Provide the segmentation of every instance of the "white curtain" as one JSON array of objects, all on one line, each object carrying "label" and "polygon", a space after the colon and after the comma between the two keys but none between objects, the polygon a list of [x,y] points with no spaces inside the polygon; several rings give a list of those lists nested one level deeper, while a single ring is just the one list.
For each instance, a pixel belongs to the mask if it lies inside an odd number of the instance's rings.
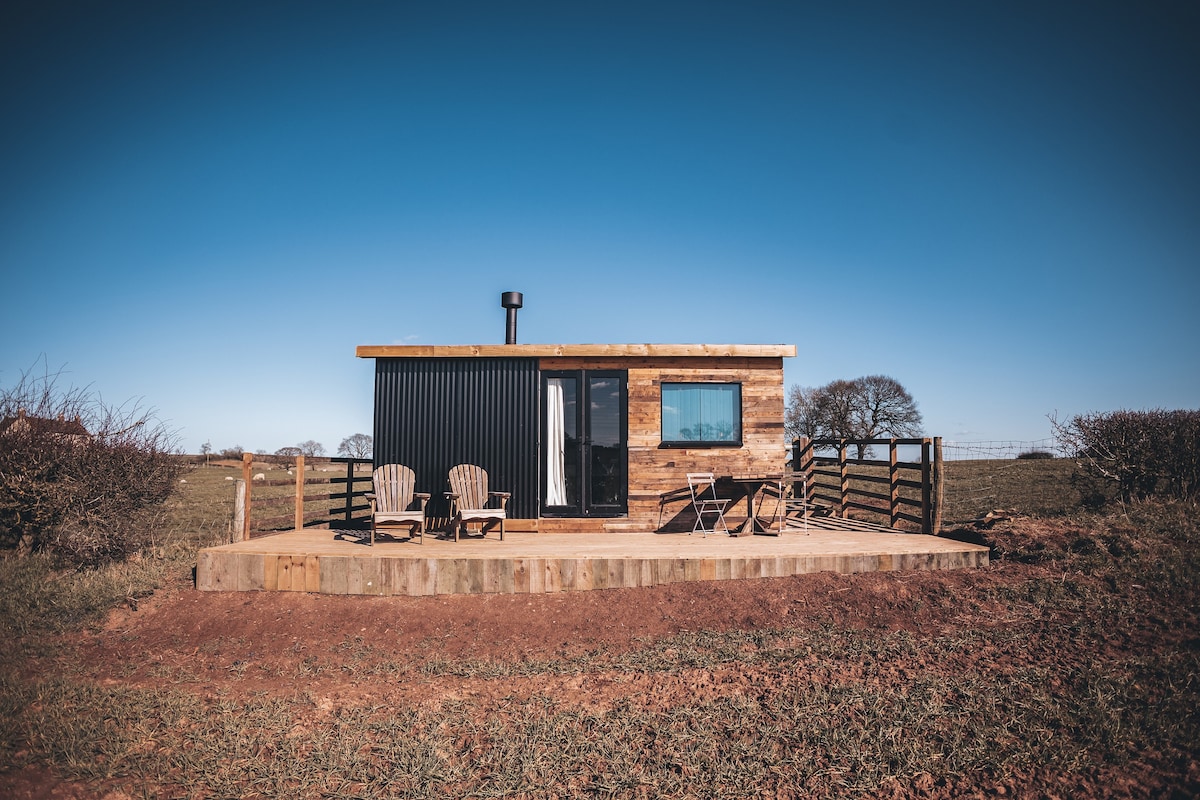
[{"label": "white curtain", "polygon": [[559,506],[566,505],[565,466],[565,409],[562,379],[550,378],[547,382],[546,401],[547,439],[545,447],[546,457],[547,492],[546,506]]}]

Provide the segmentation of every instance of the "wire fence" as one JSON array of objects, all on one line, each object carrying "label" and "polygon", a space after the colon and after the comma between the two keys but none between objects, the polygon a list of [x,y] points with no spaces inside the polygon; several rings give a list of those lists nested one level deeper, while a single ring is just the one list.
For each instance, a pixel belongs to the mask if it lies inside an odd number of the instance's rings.
[{"label": "wire fence", "polygon": [[943,438],[943,457],[944,461],[976,459],[991,460],[1004,459],[1029,458],[1031,454],[1043,453],[1050,457],[1060,457],[1064,455],[1058,442],[1053,437],[1038,440],[1022,441],[956,441]]},{"label": "wire fence", "polygon": [[943,517],[945,526],[977,520],[992,512],[1049,515],[1067,513],[1079,507],[1080,496],[1071,479],[1076,467],[1052,438],[1032,441],[986,441],[962,442],[943,440]]}]

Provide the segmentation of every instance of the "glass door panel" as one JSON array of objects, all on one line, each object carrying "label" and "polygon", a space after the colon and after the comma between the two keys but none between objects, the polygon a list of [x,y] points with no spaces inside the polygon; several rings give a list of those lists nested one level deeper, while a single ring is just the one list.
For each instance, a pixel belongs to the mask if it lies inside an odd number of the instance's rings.
[{"label": "glass door panel", "polygon": [[544,513],[550,516],[617,516],[627,512],[626,376],[624,372],[573,371],[545,373],[543,388],[544,401],[543,434]]},{"label": "glass door panel", "polygon": [[623,379],[617,375],[588,378],[587,446],[588,450],[588,504],[590,513],[600,513],[623,506],[625,483],[624,469],[625,455],[623,428]]}]

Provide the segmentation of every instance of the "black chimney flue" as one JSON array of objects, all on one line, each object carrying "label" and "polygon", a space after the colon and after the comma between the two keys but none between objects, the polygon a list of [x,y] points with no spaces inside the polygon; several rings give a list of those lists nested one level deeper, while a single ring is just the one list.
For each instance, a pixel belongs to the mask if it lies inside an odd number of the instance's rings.
[{"label": "black chimney flue", "polygon": [[504,292],[501,296],[501,305],[507,310],[506,319],[506,344],[517,344],[517,309],[521,308],[523,304],[523,295],[519,292]]}]

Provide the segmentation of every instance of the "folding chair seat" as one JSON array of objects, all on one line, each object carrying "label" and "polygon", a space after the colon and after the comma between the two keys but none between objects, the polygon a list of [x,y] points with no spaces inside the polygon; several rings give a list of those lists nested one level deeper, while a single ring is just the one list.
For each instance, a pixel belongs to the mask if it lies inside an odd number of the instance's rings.
[{"label": "folding chair seat", "polygon": [[771,487],[771,493],[778,497],[773,524],[778,524],[780,532],[802,530],[807,534],[809,510],[807,500],[807,476],[803,473],[784,473],[775,486]]},{"label": "folding chair seat", "polygon": [[[718,497],[716,493],[716,479],[712,472],[706,473],[687,473],[691,501],[696,514],[696,519],[691,532],[701,531],[703,535],[717,530],[717,525],[728,534],[729,530],[723,515],[732,499]],[[712,518],[712,527],[705,527],[705,517]]]}]

